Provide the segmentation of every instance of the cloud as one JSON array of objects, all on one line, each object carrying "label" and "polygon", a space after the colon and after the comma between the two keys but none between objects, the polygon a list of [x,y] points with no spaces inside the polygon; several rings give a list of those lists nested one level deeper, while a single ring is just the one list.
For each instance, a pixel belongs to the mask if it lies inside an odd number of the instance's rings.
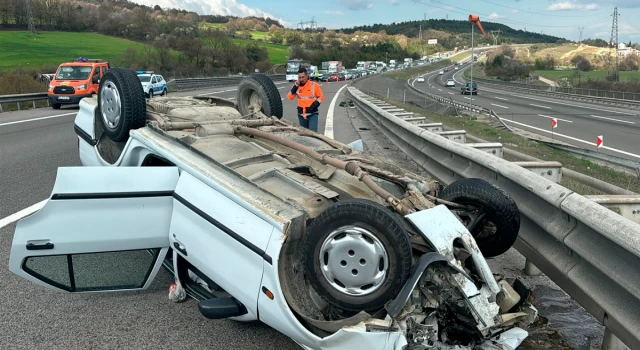
[{"label": "cloud", "polygon": [[372,4],[371,0],[346,0],[346,4],[347,9],[352,10],[356,10],[369,9],[373,8],[373,4]]},{"label": "cloud", "polygon": [[598,9],[598,5],[594,3],[588,4],[579,4],[571,2],[565,1],[566,2],[561,2],[555,3],[551,5],[546,10],[553,11],[578,10],[593,10]]},{"label": "cloud", "polygon": [[505,17],[499,15],[495,12],[491,13],[488,17],[488,19],[501,19]]},{"label": "cloud", "polygon": [[399,5],[400,4],[399,0],[390,0],[389,3],[390,5],[395,6]]},{"label": "cloud", "polygon": [[163,8],[173,8],[182,9],[195,12],[200,15],[213,15],[234,16],[243,17],[252,16],[262,18],[270,18],[278,21],[285,26],[290,27],[291,23],[276,15],[265,12],[257,8],[252,8],[240,3],[236,0],[210,0],[206,1],[182,0],[138,0],[135,2],[149,6],[153,6],[158,5]]},{"label": "cloud", "polygon": [[514,9],[510,11],[512,12],[510,13],[515,13],[513,14],[518,13],[521,11]]},{"label": "cloud", "polygon": [[344,15],[344,13],[340,11],[336,10],[327,10],[322,12],[325,14],[332,15]]}]

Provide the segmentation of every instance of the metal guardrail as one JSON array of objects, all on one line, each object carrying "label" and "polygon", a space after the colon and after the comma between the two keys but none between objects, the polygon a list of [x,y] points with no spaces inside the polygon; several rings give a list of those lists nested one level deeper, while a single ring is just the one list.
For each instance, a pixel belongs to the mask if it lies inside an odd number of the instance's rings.
[{"label": "metal guardrail", "polygon": [[534,265],[550,278],[605,326],[605,342],[623,342],[633,349],[640,348],[640,274],[637,268],[640,264],[640,196],[582,196],[558,184],[562,176],[561,165],[556,162],[512,162],[502,159],[502,144],[466,144],[463,131],[442,133],[442,124],[424,124],[424,117],[398,116],[409,114],[388,109],[394,107],[349,85],[348,92],[359,111],[399,148],[435,178],[447,185],[461,178],[481,178],[502,188],[514,198],[522,215],[520,235],[514,247],[526,257],[528,266]]},{"label": "metal guardrail", "polygon": [[[498,87],[508,87],[510,91],[516,91],[525,93],[551,97],[595,103],[632,108],[636,109],[640,109],[640,94],[634,93],[615,91],[586,89],[576,88],[569,88],[539,85],[519,83],[492,79],[478,78],[474,77],[472,80],[486,84],[494,85]],[[470,80],[463,75],[463,79]]]},{"label": "metal guardrail", "polygon": [[20,102],[27,102],[32,101],[34,110],[36,107],[36,101],[47,100],[47,92],[41,92],[39,93],[18,94],[10,95],[0,95],[0,113],[4,112],[3,111],[2,106],[3,103],[16,103],[18,111],[20,109]]},{"label": "metal guardrail", "polygon": [[[235,85],[239,84],[241,80],[250,75],[242,76],[210,77],[211,78],[191,78],[170,80],[167,84],[169,91],[181,91],[220,86]],[[19,94],[11,95],[0,95],[0,113],[3,112],[2,104],[15,103],[19,111],[21,108],[20,103],[32,101],[34,110],[36,107],[36,101],[47,100],[47,92],[42,92],[40,93]],[[274,81],[278,81],[285,80],[285,74],[277,74],[273,75],[266,75]]]},{"label": "metal guardrail", "polygon": [[[168,89],[174,91],[181,90],[179,91],[219,86],[236,85],[240,83],[240,81],[251,75],[242,75],[240,76],[227,76],[221,77],[199,78],[176,79],[172,80],[167,83]],[[274,74],[272,75],[266,75],[274,81],[285,81],[285,74]]]}]

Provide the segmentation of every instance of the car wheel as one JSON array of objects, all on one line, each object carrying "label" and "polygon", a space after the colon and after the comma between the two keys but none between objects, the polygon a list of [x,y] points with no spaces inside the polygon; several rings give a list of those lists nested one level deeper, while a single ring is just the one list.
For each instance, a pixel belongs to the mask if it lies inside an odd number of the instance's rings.
[{"label": "car wheel", "polygon": [[162,96],[167,96],[167,89],[165,89],[167,88],[163,89],[163,91],[161,95]]},{"label": "car wheel", "polygon": [[385,304],[396,296],[409,276],[412,263],[412,252],[407,232],[393,212],[373,201],[361,199],[350,199],[339,202],[325,210],[312,222],[304,238],[303,251],[305,262],[306,275],[311,285],[319,295],[329,303],[340,309],[350,312],[358,312],[363,310],[369,312],[381,309]]},{"label": "car wheel", "polygon": [[57,110],[58,109],[62,108],[61,107],[61,104],[59,104],[55,103],[51,105],[52,108]]},{"label": "car wheel", "polygon": [[256,74],[243,79],[238,86],[237,101],[239,111],[243,116],[251,114],[255,108],[259,109],[262,113],[269,117],[275,116],[280,120],[283,116],[283,110],[282,101],[278,89],[272,80],[268,77],[262,74]]},{"label": "car wheel", "polygon": [[153,98],[153,90],[149,90],[149,93],[148,94],[150,99]]},{"label": "car wheel", "polygon": [[501,255],[511,248],[517,239],[520,227],[520,213],[516,203],[504,190],[484,180],[476,178],[469,178],[456,181],[445,187],[439,196],[442,199],[474,208],[474,211],[464,211],[454,208],[450,209],[457,213],[476,241],[480,250],[485,257],[493,257]]},{"label": "car wheel", "polygon": [[100,83],[98,95],[98,116],[101,122],[105,132],[110,139],[116,142],[124,141],[128,139],[130,130],[139,128],[145,126],[146,116],[146,103],[143,89],[135,73],[127,69],[117,68],[111,68],[104,75]]}]

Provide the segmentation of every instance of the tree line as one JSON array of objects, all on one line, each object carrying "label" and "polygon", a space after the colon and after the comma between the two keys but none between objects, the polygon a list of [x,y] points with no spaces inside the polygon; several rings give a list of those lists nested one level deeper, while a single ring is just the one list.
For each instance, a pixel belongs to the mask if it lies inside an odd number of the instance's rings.
[{"label": "tree line", "polygon": [[[424,31],[430,29],[447,32],[453,34],[461,35],[466,38],[464,45],[470,45],[471,37],[471,25],[468,21],[439,19],[430,19],[426,20],[411,21],[387,24],[378,24],[359,26],[340,30],[347,34],[359,31],[378,32],[383,30],[390,35],[402,34],[412,38],[417,38],[422,28],[424,38]],[[500,30],[499,39],[499,43],[508,43],[512,44],[525,43],[563,43],[567,41],[566,39],[550,35],[543,34],[514,29],[503,24],[491,22],[482,22],[483,27],[488,34],[492,30]],[[477,42],[483,42],[486,40],[477,35]],[[489,35],[491,43],[494,43],[490,35]]]}]

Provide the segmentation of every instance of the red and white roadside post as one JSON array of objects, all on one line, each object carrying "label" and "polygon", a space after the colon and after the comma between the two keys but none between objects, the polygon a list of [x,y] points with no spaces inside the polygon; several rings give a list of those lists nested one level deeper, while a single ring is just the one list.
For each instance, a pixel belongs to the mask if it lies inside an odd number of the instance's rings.
[{"label": "red and white roadside post", "polygon": [[602,147],[603,147],[603,135],[599,135],[601,136],[597,136],[596,146],[597,148],[598,149]]},{"label": "red and white roadside post", "polygon": [[554,134],[553,129],[554,129],[558,126],[557,119],[555,118],[553,118],[551,122],[552,126],[552,131],[551,129],[552,135],[552,140],[554,140]]}]

